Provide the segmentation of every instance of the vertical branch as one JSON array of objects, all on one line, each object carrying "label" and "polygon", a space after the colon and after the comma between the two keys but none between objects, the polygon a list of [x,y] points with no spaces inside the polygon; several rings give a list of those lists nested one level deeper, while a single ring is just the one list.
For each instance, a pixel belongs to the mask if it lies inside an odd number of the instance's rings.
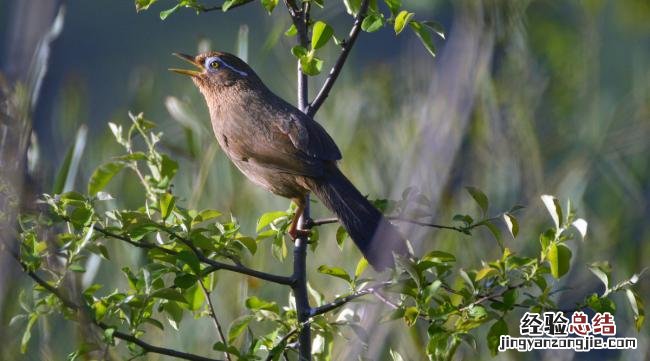
[{"label": "vertical branch", "polygon": [[[311,308],[309,304],[308,295],[306,273],[306,264],[308,240],[307,236],[301,235],[295,240],[294,251],[293,278],[295,281],[292,288],[296,302],[297,316],[298,321],[301,325],[299,331],[299,361],[307,361],[311,360],[311,333],[310,326],[308,322],[311,312]],[[309,21],[310,3],[307,1],[302,3],[302,7],[300,9],[294,0],[284,0],[298,33],[298,41],[300,45],[306,48],[309,46]],[[299,61],[297,61],[297,104],[299,109],[306,114],[309,103],[308,98],[308,77],[303,72]],[[298,221],[298,229],[304,230],[310,228],[308,220],[310,217],[309,196],[306,195],[304,212]]]}]

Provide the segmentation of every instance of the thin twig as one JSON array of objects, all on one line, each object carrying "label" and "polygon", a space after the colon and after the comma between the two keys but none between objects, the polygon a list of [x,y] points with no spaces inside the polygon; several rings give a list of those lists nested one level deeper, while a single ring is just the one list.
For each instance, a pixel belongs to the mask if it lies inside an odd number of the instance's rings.
[{"label": "thin twig", "polygon": [[[130,334],[114,330],[113,337],[136,344],[140,347],[147,353],[154,353],[192,361],[221,361],[219,360],[205,357],[176,350],[157,346],[148,343]],[[59,299],[64,306],[75,311],[84,311],[85,307],[79,305],[64,295],[56,288],[40,277],[34,272],[29,270],[27,266],[22,262],[17,254],[12,253],[12,255],[20,265],[26,275],[27,275],[39,285]],[[91,318],[92,324],[105,330],[113,327]]]},{"label": "thin twig", "polygon": [[[451,230],[462,233],[466,233],[471,228],[465,228],[457,227],[453,226],[443,225],[415,220],[397,216],[390,216],[386,218],[393,221],[409,223],[426,227]],[[328,224],[337,223],[339,222],[338,218],[334,217],[324,218],[320,219],[312,220],[310,224],[315,227]]]},{"label": "thin twig", "polygon": [[330,71],[322,87],[317,95],[308,107],[306,113],[311,117],[313,117],[322,105],[329,94],[342,69],[353,46],[361,30],[361,25],[365,17],[370,0],[363,0],[347,39],[344,42],[342,46],[342,50],[336,62]]},{"label": "thin twig", "polygon": [[398,307],[400,306],[390,300],[382,293],[378,290],[375,290],[372,294],[385,304],[394,309],[400,308]]},{"label": "thin twig", "polygon": [[[211,317],[214,323],[216,329],[219,335],[221,342],[226,346],[226,338],[221,325],[218,319],[213,303],[211,299],[211,293],[206,287],[203,283],[202,279],[199,279],[199,284],[202,290],[207,301]],[[232,361],[230,354],[228,352],[224,352],[225,357],[228,361]]]}]

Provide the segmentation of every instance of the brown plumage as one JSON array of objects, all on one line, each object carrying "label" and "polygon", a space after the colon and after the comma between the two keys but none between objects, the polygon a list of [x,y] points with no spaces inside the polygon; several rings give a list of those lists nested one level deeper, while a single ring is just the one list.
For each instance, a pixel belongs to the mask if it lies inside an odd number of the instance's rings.
[{"label": "brown plumage", "polygon": [[293,200],[298,207],[289,232],[294,239],[300,231],[296,229],[296,221],[304,208],[305,195],[312,192],[336,215],[371,265],[380,271],[393,263],[393,253],[404,255],[408,254],[405,242],[397,231],[368,200],[364,197],[338,169],[336,162],[341,159],[341,153],[329,134],[315,121],[270,91],[246,63],[234,55],[220,52],[207,52],[194,57],[181,54],[174,54],[196,66],[198,70],[169,69],[190,76],[204,97],[208,106],[215,136],[222,149],[236,166],[252,181],[273,193]]}]

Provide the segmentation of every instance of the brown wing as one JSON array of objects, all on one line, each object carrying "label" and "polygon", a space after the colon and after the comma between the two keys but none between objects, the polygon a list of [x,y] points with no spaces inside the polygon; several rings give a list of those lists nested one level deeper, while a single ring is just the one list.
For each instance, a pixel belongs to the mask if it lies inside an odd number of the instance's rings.
[{"label": "brown wing", "polygon": [[[322,126],[312,119],[291,106],[290,108],[277,113],[269,112],[268,116],[271,121],[264,123],[263,131],[259,123],[255,126],[246,123],[251,122],[250,118],[238,114],[236,121],[230,122],[230,126],[245,128],[250,132],[259,130],[266,133],[247,137],[245,144],[240,144],[237,148],[238,158],[254,162],[259,165],[287,173],[312,177],[322,176],[325,163],[341,159],[341,153],[332,139]],[[267,141],[259,141],[263,138]]]}]

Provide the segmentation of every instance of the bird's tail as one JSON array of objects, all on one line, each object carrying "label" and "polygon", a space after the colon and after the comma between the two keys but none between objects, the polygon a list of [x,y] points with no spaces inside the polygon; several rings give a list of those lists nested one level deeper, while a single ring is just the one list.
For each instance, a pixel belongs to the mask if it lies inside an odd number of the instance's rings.
[{"label": "bird's tail", "polygon": [[308,179],[310,189],[324,204],[330,210],[334,212],[356,245],[371,265],[379,271],[394,264],[393,253],[401,255],[408,255],[408,250],[404,239],[397,230],[354,186],[340,171],[337,167],[333,166],[327,170],[326,176]]}]

